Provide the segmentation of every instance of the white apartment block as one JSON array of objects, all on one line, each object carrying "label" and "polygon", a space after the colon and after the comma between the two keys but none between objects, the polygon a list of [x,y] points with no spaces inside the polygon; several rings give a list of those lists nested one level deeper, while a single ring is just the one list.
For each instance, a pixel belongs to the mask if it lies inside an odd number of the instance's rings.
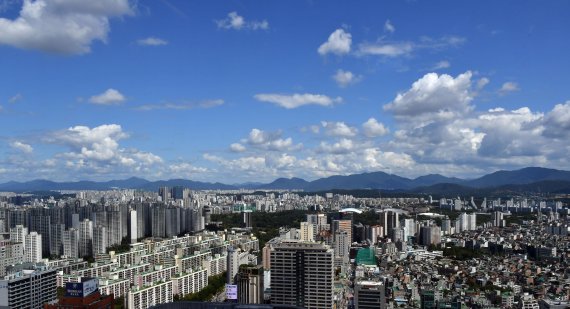
[{"label": "white apartment block", "polygon": [[158,304],[172,302],[173,300],[173,281],[167,281],[165,282],[157,282],[156,284],[140,288],[134,288],[129,291],[127,296],[127,300],[128,308],[133,309],[144,309]]},{"label": "white apartment block", "polygon": [[178,275],[172,278],[173,286],[173,294],[183,296],[191,293],[195,293],[205,288],[208,284],[208,272],[206,269],[202,269]]}]

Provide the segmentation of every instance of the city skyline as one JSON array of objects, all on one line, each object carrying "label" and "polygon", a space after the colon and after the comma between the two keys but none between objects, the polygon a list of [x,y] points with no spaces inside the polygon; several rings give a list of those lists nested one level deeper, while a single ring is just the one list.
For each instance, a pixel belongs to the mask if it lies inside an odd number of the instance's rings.
[{"label": "city skyline", "polygon": [[379,171],[411,178],[432,173],[471,179],[498,170],[537,166],[569,170],[570,98],[567,92],[569,61],[566,55],[570,42],[564,39],[570,30],[569,3],[561,1],[539,3],[527,1],[462,3],[444,2],[325,2],[215,2],[102,0],[95,4],[68,0],[0,1],[0,88],[0,182],[45,179],[59,181],[124,179],[133,176],[151,180],[177,178],[228,183],[255,181],[268,182],[280,177],[298,177],[309,180],[329,176]]}]

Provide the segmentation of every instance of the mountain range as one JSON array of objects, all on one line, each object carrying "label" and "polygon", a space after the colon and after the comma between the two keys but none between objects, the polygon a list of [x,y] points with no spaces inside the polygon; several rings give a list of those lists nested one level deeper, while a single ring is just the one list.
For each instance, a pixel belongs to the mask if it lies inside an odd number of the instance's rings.
[{"label": "mountain range", "polygon": [[46,180],[35,180],[24,182],[9,182],[0,184],[0,191],[22,192],[60,190],[104,190],[116,188],[149,190],[154,191],[161,187],[182,186],[197,190],[220,189],[218,190],[247,189],[272,190],[284,189],[288,190],[321,191],[336,189],[366,189],[408,191],[427,193],[434,192],[467,192],[489,188],[520,191],[533,191],[557,193],[570,193],[570,171],[543,168],[539,167],[528,167],[522,169],[510,171],[499,171],[474,179],[464,179],[448,177],[437,174],[432,174],[418,177],[412,179],[382,172],[374,172],[348,175],[344,176],[338,175],[309,181],[299,178],[279,178],[272,182],[264,184],[260,183],[228,184],[203,182],[181,179],[150,181],[141,178],[133,177],[122,180],[114,180],[102,182],[88,181],[66,182],[57,182]]}]

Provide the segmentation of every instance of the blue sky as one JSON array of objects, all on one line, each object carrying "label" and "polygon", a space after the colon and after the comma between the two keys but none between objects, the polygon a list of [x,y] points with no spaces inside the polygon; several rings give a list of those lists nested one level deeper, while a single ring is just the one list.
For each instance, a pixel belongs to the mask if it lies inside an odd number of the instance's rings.
[{"label": "blue sky", "polygon": [[474,177],[494,170],[536,166],[570,169],[570,96],[568,92],[570,61],[570,3],[566,1],[435,1],[161,1],[0,0],[0,181],[37,179],[68,180],[88,179],[101,180],[137,176],[152,179],[183,178],[230,183],[246,181],[269,181],[279,177],[301,177],[309,179],[339,174],[381,171],[412,177],[436,172],[447,176]]}]

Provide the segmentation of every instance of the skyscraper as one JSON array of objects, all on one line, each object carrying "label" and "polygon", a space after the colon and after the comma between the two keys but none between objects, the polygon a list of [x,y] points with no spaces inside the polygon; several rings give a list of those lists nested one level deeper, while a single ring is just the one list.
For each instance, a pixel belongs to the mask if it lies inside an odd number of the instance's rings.
[{"label": "skyscraper", "polygon": [[129,215],[129,238],[131,243],[136,243],[139,236],[138,235],[138,226],[137,211],[135,210],[130,210]]},{"label": "skyscraper", "polygon": [[42,236],[36,232],[32,232],[25,236],[25,261],[33,263],[40,262],[42,259]]},{"label": "skyscraper", "polygon": [[271,249],[270,257],[271,261],[271,302],[275,304],[294,305],[301,306],[305,308],[331,308],[333,304],[333,298],[334,268],[333,264],[334,252],[329,246],[319,243],[305,242],[288,240],[275,243]]},{"label": "skyscraper", "polygon": [[380,213],[380,224],[383,228],[383,236],[390,236],[392,232],[395,228],[399,227],[399,213],[393,210],[386,210]]},{"label": "skyscraper", "polygon": [[93,239],[92,243],[93,251],[93,255],[102,254],[106,253],[107,246],[108,248],[109,246],[107,240],[107,231],[106,227],[101,225],[97,225],[97,226],[93,228]]},{"label": "skyscraper", "polygon": [[79,257],[91,256],[93,252],[92,253],[93,230],[93,225],[92,221],[86,219],[81,221],[79,231]]},{"label": "skyscraper", "polygon": [[262,265],[251,266],[247,266],[243,265],[245,266],[240,266],[237,276],[236,281],[237,286],[238,284],[238,302],[244,304],[259,304],[263,303],[264,299],[263,295],[264,283],[264,274]]},{"label": "skyscraper", "polygon": [[71,228],[63,232],[63,254],[69,258],[78,258],[79,256],[79,232],[76,228]]},{"label": "skyscraper", "polygon": [[245,228],[251,228],[252,226],[252,212],[248,210],[244,210],[242,213],[243,219],[243,223]]},{"label": "skyscraper", "polygon": [[350,220],[333,220],[332,225],[332,230],[333,234],[337,232],[338,231],[343,231],[347,232],[348,236],[350,242],[352,242],[353,237],[352,236],[352,221]]}]

